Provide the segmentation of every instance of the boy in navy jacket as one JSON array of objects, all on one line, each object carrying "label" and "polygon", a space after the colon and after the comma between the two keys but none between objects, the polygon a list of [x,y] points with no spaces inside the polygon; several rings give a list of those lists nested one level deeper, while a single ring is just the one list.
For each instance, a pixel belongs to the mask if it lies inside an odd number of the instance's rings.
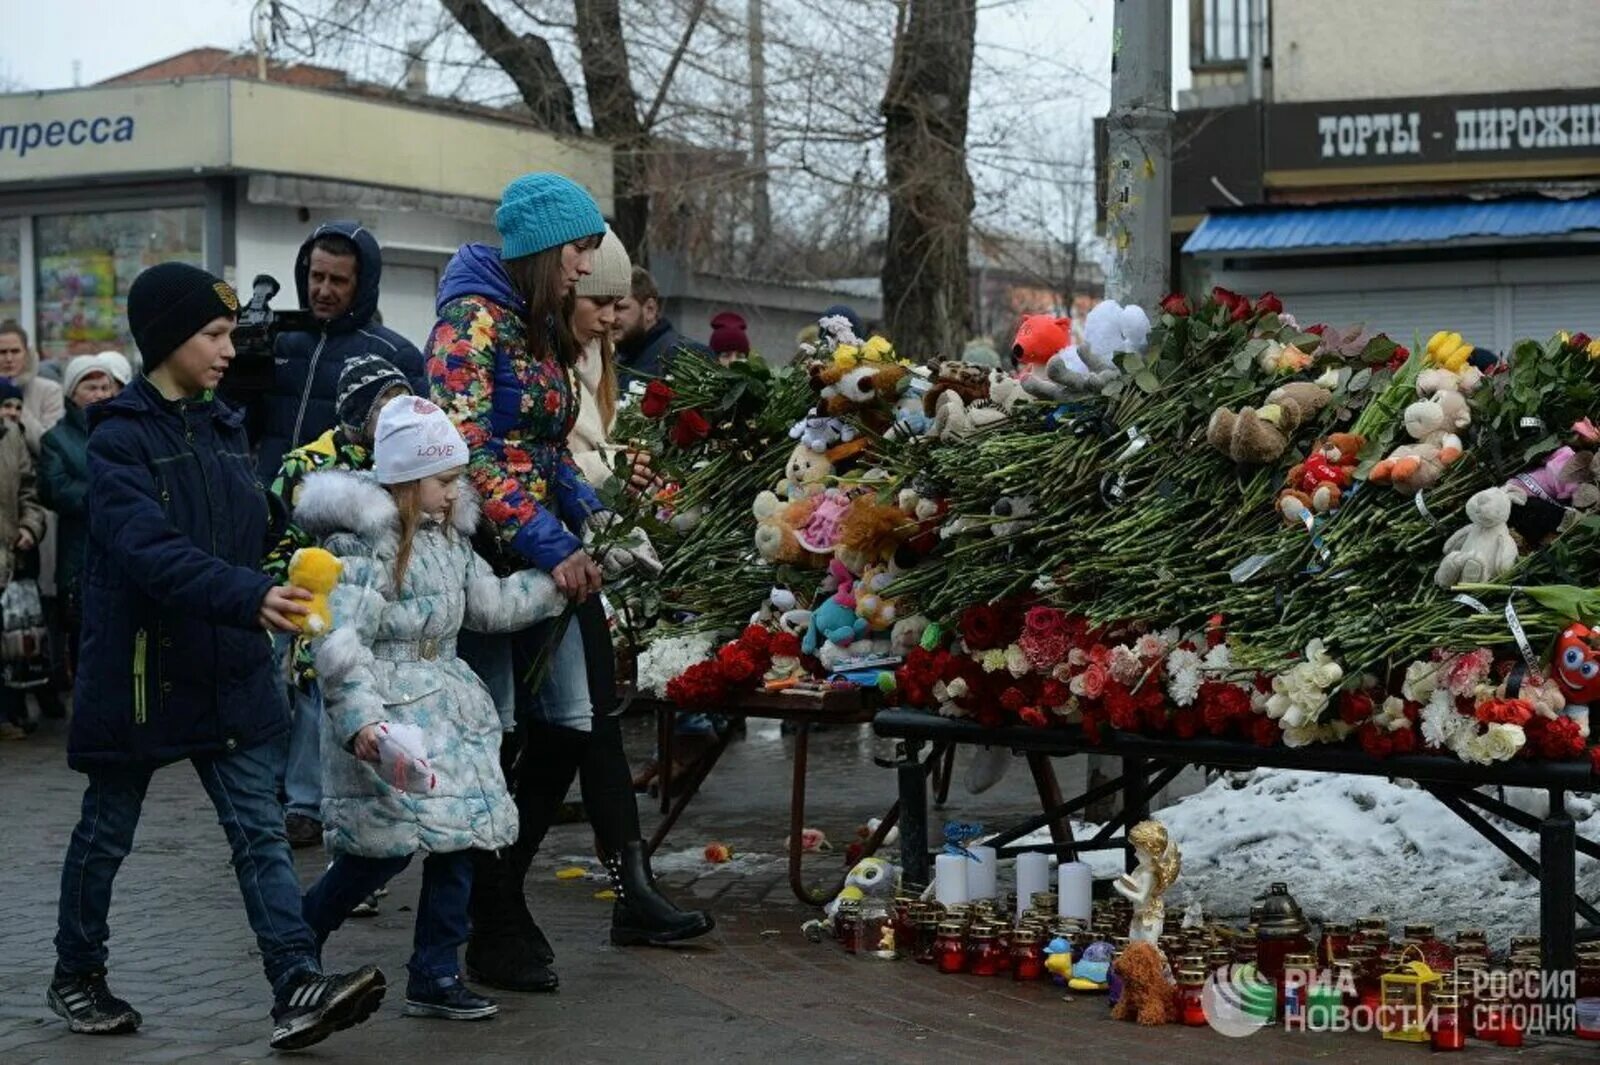
[{"label": "boy in navy jacket", "polygon": [[88,776],[81,814],[65,858],[56,941],[57,963],[47,1002],[77,1033],[112,1034],[136,1030],[141,1016],[105,984],[107,919],[114,877],[133,840],[144,796],[155,769],[183,758],[192,762],[226,830],[246,909],[275,998],[271,1044],[277,1050],[308,1046],[371,1015],[384,994],[383,974],[371,966],[346,975],[322,975],[313,936],[302,918],[299,886],[286,840],[277,789],[285,764],[289,726],[284,687],[276,674],[269,631],[294,631],[308,592],[275,584],[259,570],[263,554],[282,529],[284,506],[258,482],[239,415],[213,394],[234,354],[230,339],[239,304],[230,286],[199,268],[176,262],[151,267],[135,278],[127,299],[129,325],[144,358],[145,373],[120,396],[93,409],[88,450],[90,512],[80,659],[68,763]]}]

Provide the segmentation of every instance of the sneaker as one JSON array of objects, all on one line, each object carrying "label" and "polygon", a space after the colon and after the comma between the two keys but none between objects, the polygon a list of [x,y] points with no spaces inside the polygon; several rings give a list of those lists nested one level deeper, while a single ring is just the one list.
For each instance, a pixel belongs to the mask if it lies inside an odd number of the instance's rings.
[{"label": "sneaker", "polygon": [[322,1041],[335,1032],[351,1027],[369,1018],[383,1000],[386,984],[382,971],[373,966],[366,966],[350,974],[305,974],[284,990],[272,1012],[273,1028],[269,1044],[273,1050],[298,1050]]},{"label": "sneaker", "polygon": [[290,846],[295,849],[302,849],[321,845],[323,841],[323,825],[314,818],[298,813],[289,813],[285,819],[285,831]]},{"label": "sneaker", "polygon": [[103,970],[85,974],[67,974],[57,968],[47,993],[47,1004],[54,1013],[68,1022],[69,1030],[75,1033],[108,1035],[131,1033],[138,1030],[143,1018],[133,1007],[110,992]]},{"label": "sneaker", "polygon": [[498,1014],[498,1005],[494,1000],[478,994],[466,986],[457,975],[432,982],[431,987],[420,987],[414,983],[408,986],[406,1001],[402,1011],[405,1016],[467,1021],[486,1019]]},{"label": "sneaker", "polygon": [[349,916],[360,918],[376,917],[379,913],[378,905],[379,893],[375,892],[366,897],[352,909]]}]

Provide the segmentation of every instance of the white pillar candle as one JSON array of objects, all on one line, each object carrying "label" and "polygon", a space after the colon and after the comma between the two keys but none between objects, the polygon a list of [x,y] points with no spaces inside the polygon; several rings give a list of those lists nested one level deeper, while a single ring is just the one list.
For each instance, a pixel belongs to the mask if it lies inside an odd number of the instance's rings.
[{"label": "white pillar candle", "polygon": [[1017,911],[1019,916],[1031,907],[1032,897],[1035,893],[1048,892],[1050,881],[1050,856],[1040,852],[1025,852],[1018,855],[1016,861],[1016,879]]},{"label": "white pillar candle", "polygon": [[971,901],[968,891],[967,868],[973,862],[964,854],[938,854],[935,860],[935,900],[946,906],[959,905]]},{"label": "white pillar candle", "polygon": [[1066,862],[1059,865],[1058,881],[1059,916],[1075,918],[1087,921],[1092,917],[1092,878],[1090,866],[1083,862]]},{"label": "white pillar candle", "polygon": [[969,848],[969,852],[975,860],[969,860],[969,868],[967,872],[968,895],[971,900],[995,899],[997,892],[997,853],[995,847],[978,845]]}]

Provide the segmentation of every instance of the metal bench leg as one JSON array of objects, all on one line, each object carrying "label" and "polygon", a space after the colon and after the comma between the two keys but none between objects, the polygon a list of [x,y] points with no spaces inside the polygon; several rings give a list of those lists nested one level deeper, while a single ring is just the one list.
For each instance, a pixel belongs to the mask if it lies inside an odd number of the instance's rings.
[{"label": "metal bench leg", "polygon": [[1563,789],[1553,788],[1549,792],[1549,813],[1540,826],[1540,922],[1543,970],[1547,973],[1571,974],[1576,964],[1576,905],[1575,890],[1576,832],[1574,823],[1565,806],[1565,795]]},{"label": "metal bench leg", "polygon": [[[653,855],[689,804],[697,795],[702,784],[714,767],[731,741],[732,735],[731,730],[721,736],[703,759],[691,771],[682,793],[675,801],[670,803],[665,815],[646,845],[647,856]],[[663,791],[664,803],[668,802]]]},{"label": "metal bench leg", "polygon": [[903,753],[897,769],[899,795],[902,881],[923,886],[932,882],[931,865],[928,847],[928,775],[917,757],[923,745],[921,741],[908,739],[903,741]]}]

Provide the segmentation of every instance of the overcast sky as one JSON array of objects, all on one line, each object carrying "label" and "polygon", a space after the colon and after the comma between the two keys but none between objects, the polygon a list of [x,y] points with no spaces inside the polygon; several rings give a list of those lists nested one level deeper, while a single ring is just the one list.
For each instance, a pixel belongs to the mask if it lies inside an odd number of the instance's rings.
[{"label": "overcast sky", "polygon": [[[52,89],[72,87],[75,75],[86,85],[187,49],[206,45],[240,49],[248,45],[250,0],[0,0],[0,83],[12,89]],[[1083,101],[1096,115],[1106,109],[1113,0],[984,0],[979,29],[981,45],[1000,63],[1007,54],[1015,57],[1019,76],[1051,76],[1030,63],[1028,55],[1042,52],[1088,74],[1098,93]],[[1174,2],[1175,79],[1180,88],[1189,81],[1186,65],[1187,3]]]}]

